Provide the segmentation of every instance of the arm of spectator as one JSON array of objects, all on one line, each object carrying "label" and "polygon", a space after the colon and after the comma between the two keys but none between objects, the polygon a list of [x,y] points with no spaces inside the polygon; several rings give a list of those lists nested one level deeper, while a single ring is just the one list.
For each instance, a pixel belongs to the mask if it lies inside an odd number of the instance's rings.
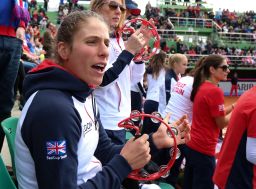
[{"label": "arm of spectator", "polygon": [[174,29],[174,26],[169,17],[168,16],[167,22],[170,28],[173,29]]},{"label": "arm of spectator", "polygon": [[233,110],[236,104],[237,103],[234,103],[226,107],[225,108],[226,115],[231,113]]},{"label": "arm of spectator", "polygon": [[25,28],[23,27],[18,27],[16,31],[16,36],[17,38],[22,40],[22,42],[25,38]]},{"label": "arm of spectator", "polygon": [[101,82],[100,87],[104,87],[108,85],[118,78],[119,74],[123,71],[126,65],[129,65],[132,60],[132,58],[135,56],[129,52],[125,50],[123,50],[117,59],[110,68],[106,70],[104,74],[102,84]]},{"label": "arm of spectator", "polygon": [[145,72],[145,64],[143,62],[139,62],[137,63],[133,62],[130,64],[131,76],[131,85],[135,85],[139,82],[143,80],[143,76]]},{"label": "arm of spectator", "polygon": [[216,123],[219,128],[221,129],[225,128],[228,124],[231,116],[231,114],[226,114],[228,115],[216,117],[215,120]]}]

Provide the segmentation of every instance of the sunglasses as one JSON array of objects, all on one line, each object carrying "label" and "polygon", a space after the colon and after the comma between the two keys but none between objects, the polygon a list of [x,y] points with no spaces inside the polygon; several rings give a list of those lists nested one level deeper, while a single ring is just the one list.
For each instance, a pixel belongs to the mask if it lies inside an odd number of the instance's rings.
[{"label": "sunglasses", "polygon": [[126,8],[122,5],[114,1],[110,1],[108,4],[109,8],[112,10],[117,10],[115,9],[120,8],[120,9],[123,14],[126,10]]},{"label": "sunglasses", "polygon": [[221,65],[223,66],[218,66],[218,68],[221,68],[225,73],[229,68],[229,66],[227,65]]}]

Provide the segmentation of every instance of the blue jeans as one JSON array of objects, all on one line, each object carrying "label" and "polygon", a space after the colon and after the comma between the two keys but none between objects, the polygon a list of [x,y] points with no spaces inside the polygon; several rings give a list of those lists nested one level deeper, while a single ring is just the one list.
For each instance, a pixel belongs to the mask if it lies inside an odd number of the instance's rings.
[{"label": "blue jeans", "polygon": [[[19,39],[12,37],[4,36],[0,36],[0,122],[5,119],[11,116],[11,111],[14,105],[15,100],[14,97],[14,86],[18,71],[20,59],[22,51],[22,41]],[[4,137],[4,135],[3,131],[0,127],[0,149],[1,151]]]},{"label": "blue jeans", "polygon": [[24,66],[25,73],[29,73],[27,72],[29,71],[35,67],[37,66],[37,64],[32,62],[26,61],[22,61],[22,62]]}]

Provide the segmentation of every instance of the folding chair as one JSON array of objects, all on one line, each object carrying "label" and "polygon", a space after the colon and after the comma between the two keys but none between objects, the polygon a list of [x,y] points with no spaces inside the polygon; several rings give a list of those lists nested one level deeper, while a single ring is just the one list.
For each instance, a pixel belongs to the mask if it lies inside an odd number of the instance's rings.
[{"label": "folding chair", "polygon": [[12,179],[9,174],[3,161],[1,155],[0,156],[0,183],[1,189],[17,189]]},{"label": "folding chair", "polygon": [[7,142],[9,149],[11,157],[12,164],[12,168],[14,172],[14,174],[16,173],[15,168],[14,154],[15,148],[15,139],[16,131],[18,120],[20,118],[14,117],[9,117],[1,122],[2,127],[6,136]]}]

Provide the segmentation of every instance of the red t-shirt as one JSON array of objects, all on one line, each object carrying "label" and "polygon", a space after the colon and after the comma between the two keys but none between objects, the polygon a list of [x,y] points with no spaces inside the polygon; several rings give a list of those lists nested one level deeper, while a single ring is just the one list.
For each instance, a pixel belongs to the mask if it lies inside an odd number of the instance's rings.
[{"label": "red t-shirt", "polygon": [[215,154],[215,150],[220,130],[215,122],[215,118],[221,116],[225,116],[224,99],[224,93],[220,88],[215,85],[211,83],[206,81],[200,86],[198,91],[195,97],[193,107],[193,114],[191,132],[191,139],[187,145],[194,150],[207,155],[214,156]]},{"label": "red t-shirt", "polygon": [[231,188],[243,189],[248,188],[252,189],[256,189],[256,166],[249,162],[246,158],[246,142],[248,137],[256,138],[256,86],[245,93],[240,97],[232,114],[228,127],[226,134],[219,156],[213,179],[214,183],[221,189],[226,188],[227,184]]}]

